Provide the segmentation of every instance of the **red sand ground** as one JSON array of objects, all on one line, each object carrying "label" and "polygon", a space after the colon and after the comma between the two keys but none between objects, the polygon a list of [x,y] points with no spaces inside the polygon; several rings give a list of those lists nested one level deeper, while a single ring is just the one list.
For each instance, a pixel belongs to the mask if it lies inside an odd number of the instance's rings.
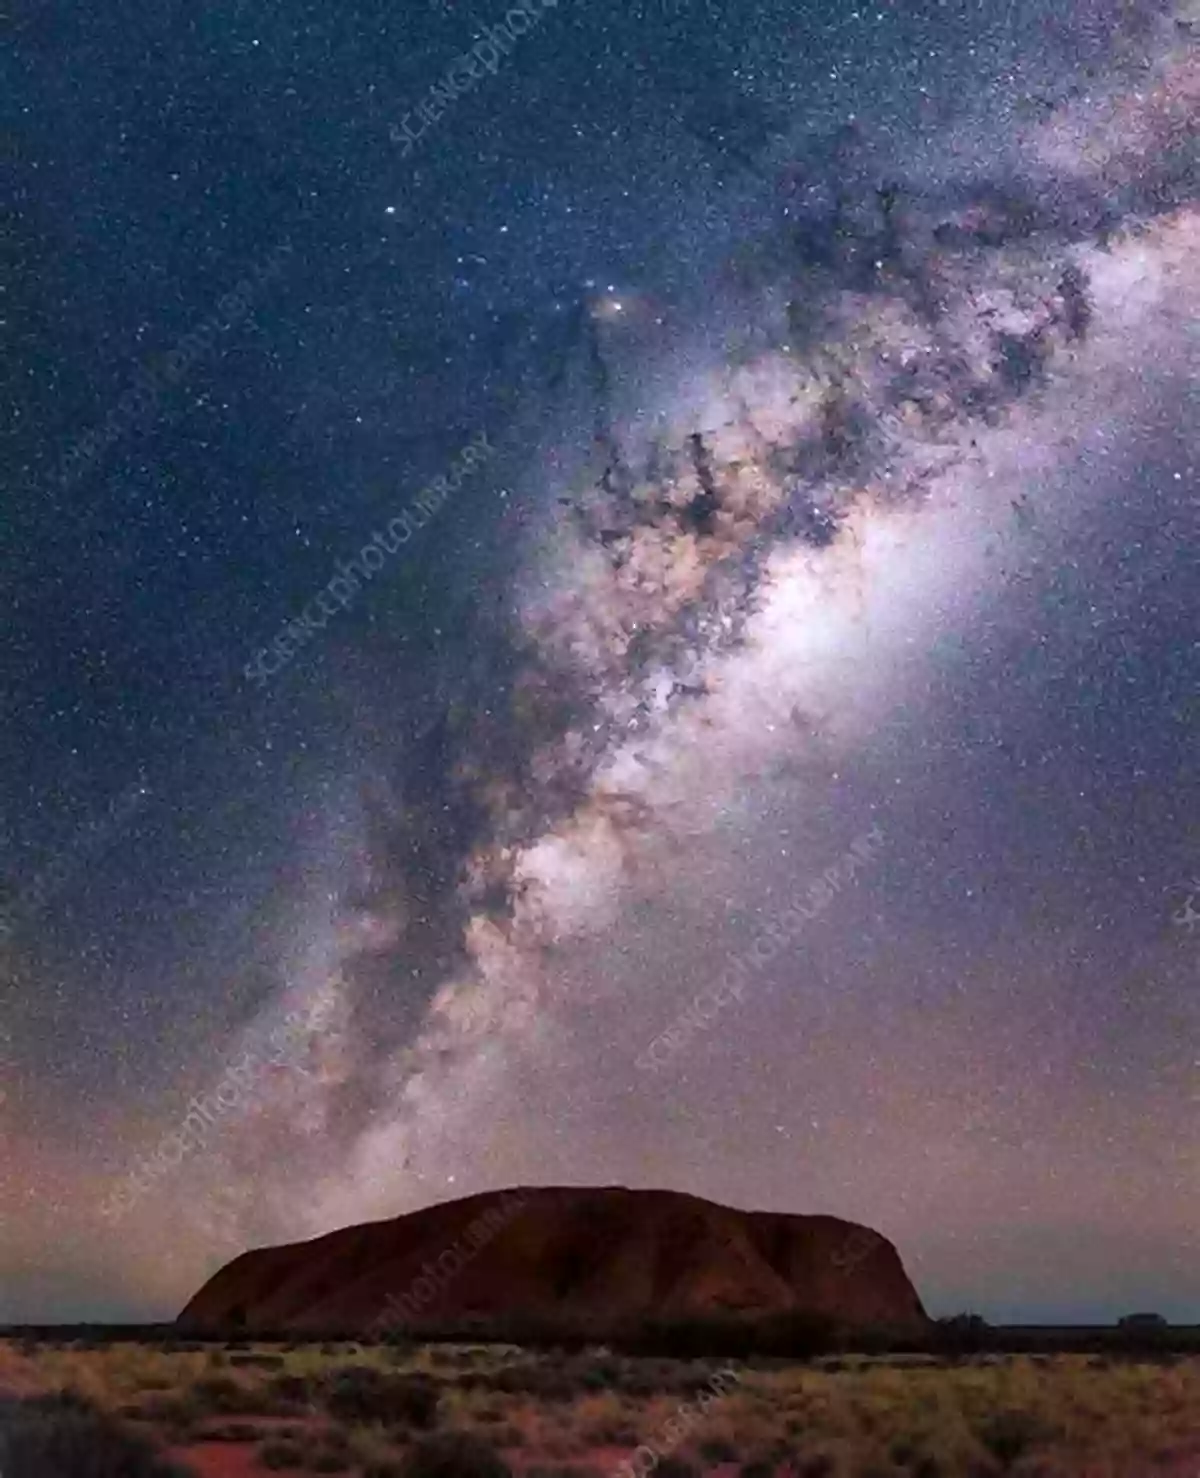
[{"label": "red sand ground", "polygon": [[[268,1471],[257,1463],[255,1446],[227,1443],[208,1443],[184,1449],[171,1449],[171,1456],[189,1466],[198,1478],[266,1478]],[[276,1474],[298,1473],[302,1470],[274,1470]]]},{"label": "red sand ground", "polygon": [[[255,1447],[228,1443],[204,1443],[193,1447],[171,1449],[171,1456],[191,1466],[199,1478],[281,1478],[308,1478],[303,1469],[282,1469],[268,1470],[255,1463]],[[579,1454],[569,1464],[607,1474],[614,1474],[622,1461],[630,1457],[626,1449],[594,1449]],[[538,1455],[522,1450],[504,1453],[517,1478],[539,1461]],[[725,1463],[705,1470],[704,1478],[738,1478],[739,1463]],[[795,1478],[794,1470],[787,1464],[776,1471],[775,1478]],[[356,1478],[352,1470],[342,1478]],[[562,1467],[564,1463],[559,1459],[553,1466]]]},{"label": "red sand ground", "polygon": [[[255,1447],[223,1443],[208,1443],[196,1447],[172,1450],[172,1456],[192,1466],[198,1478],[280,1478],[304,1478],[303,1469],[268,1470],[255,1463]],[[1124,1474],[1121,1478],[1200,1478],[1200,1451],[1199,1447],[1190,1452],[1178,1452],[1165,1466],[1148,1463]],[[580,1452],[568,1464],[613,1476],[622,1462],[631,1456],[627,1449],[598,1448]],[[546,1460],[526,1450],[508,1451],[504,1455],[518,1478],[530,1467]],[[715,1465],[702,1471],[702,1478],[737,1478],[741,1467],[737,1462]],[[1073,1478],[1113,1478],[1109,1471],[1081,1469]],[[795,1469],[786,1464],[776,1470],[775,1478],[795,1478]],[[343,1478],[359,1478],[354,1469]],[[559,1467],[569,1465],[557,1459],[553,1465]]]}]

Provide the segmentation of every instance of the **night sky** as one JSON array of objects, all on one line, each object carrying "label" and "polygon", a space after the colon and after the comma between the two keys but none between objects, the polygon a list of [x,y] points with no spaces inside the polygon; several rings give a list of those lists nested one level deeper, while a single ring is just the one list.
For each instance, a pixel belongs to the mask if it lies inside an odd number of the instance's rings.
[{"label": "night sky", "polygon": [[172,1318],[202,1280],[238,1251],[513,1183],[664,1185],[747,1207],[863,1220],[895,1241],[930,1311],[1023,1321],[1102,1321],[1141,1307],[1200,1322],[1200,64],[1195,0],[910,0],[745,6],[706,0],[500,4],[155,0],[154,5],[22,7],[5,79],[15,197],[6,234],[0,694],[0,1321]]}]

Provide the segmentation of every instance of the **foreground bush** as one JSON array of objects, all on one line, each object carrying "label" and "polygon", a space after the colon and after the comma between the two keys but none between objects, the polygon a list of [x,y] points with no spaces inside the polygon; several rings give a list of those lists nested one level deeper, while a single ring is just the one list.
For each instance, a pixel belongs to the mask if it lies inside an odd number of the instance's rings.
[{"label": "foreground bush", "polygon": [[260,1465],[269,1470],[301,1468],[304,1464],[305,1452],[300,1442],[292,1438],[274,1437],[263,1441],[258,1448],[258,1460]]},{"label": "foreground bush", "polygon": [[148,1443],[73,1393],[62,1392],[18,1401],[0,1400],[0,1473],[6,1478],[194,1478],[191,1470],[165,1459]]},{"label": "foreground bush", "polygon": [[328,1413],[340,1420],[355,1422],[387,1421],[423,1429],[433,1426],[436,1420],[440,1397],[435,1384],[427,1377],[417,1374],[388,1374],[374,1367],[362,1365],[348,1365],[332,1371],[323,1398]]},{"label": "foreground bush", "polygon": [[401,1470],[402,1478],[512,1478],[511,1469],[495,1449],[485,1441],[469,1433],[448,1431],[420,1438],[406,1453]]}]

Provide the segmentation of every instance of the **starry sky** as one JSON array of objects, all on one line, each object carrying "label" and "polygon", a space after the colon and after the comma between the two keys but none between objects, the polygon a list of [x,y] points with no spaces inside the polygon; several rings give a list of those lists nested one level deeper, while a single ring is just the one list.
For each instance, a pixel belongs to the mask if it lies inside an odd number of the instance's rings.
[{"label": "starry sky", "polygon": [[4,84],[12,127],[0,601],[0,1321],[172,1318],[202,1280],[238,1251],[513,1183],[664,1185],[744,1207],[848,1216],[893,1238],[929,1309],[1017,1322],[1106,1320],[1138,1307],[1200,1322],[1200,161],[1200,15],[1193,0],[963,0],[733,5],[707,0],[501,4],[162,0],[136,8],[44,7],[21,14]]}]

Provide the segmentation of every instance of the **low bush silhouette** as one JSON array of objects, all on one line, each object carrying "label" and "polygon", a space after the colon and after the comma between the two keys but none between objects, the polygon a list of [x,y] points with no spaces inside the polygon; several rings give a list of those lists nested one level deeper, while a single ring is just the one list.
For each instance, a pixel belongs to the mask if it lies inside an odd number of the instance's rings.
[{"label": "low bush silhouette", "polygon": [[0,1400],[0,1472],[7,1478],[195,1478],[191,1470],[164,1458],[152,1445],[73,1392],[61,1392],[22,1400]]},{"label": "low bush silhouette", "polygon": [[1012,1467],[1020,1459],[1040,1445],[1054,1441],[1061,1435],[1060,1429],[1041,1415],[1024,1409],[1003,1408],[987,1414],[976,1428],[976,1435],[988,1451],[1006,1468]]},{"label": "low bush silhouette", "polygon": [[435,1424],[440,1398],[436,1385],[430,1378],[417,1374],[391,1374],[371,1366],[349,1365],[334,1370],[328,1378],[323,1397],[324,1404],[331,1415],[345,1421],[386,1421],[421,1429],[429,1428]]},{"label": "low bush silhouette", "polygon": [[1143,1353],[1147,1354],[1165,1351],[1173,1345],[1174,1337],[1169,1323],[1163,1315],[1148,1313],[1138,1313],[1124,1316],[1119,1320],[1113,1342],[1116,1348],[1126,1353]]},{"label": "low bush silhouette", "polygon": [[284,1368],[286,1364],[284,1356],[278,1353],[270,1353],[251,1352],[232,1354],[229,1358],[230,1367],[243,1367],[278,1370]]},{"label": "low bush silhouette", "polygon": [[266,1403],[262,1392],[243,1384],[231,1375],[215,1374],[200,1377],[191,1383],[186,1396],[200,1412],[232,1416],[262,1414]]},{"label": "low bush silhouette", "polygon": [[695,1465],[677,1454],[668,1454],[660,1459],[655,1470],[656,1478],[700,1478],[699,1471]]},{"label": "low bush silhouette", "polygon": [[977,1313],[961,1313],[938,1321],[932,1335],[931,1344],[936,1352],[950,1355],[971,1354],[987,1351],[994,1346],[995,1336],[991,1326]]},{"label": "low bush silhouette", "polygon": [[258,1449],[258,1463],[270,1471],[299,1468],[303,1466],[305,1455],[302,1445],[294,1439],[279,1437],[273,1437],[262,1442]]},{"label": "low bush silhouette", "polygon": [[511,1470],[500,1454],[487,1442],[469,1433],[455,1431],[429,1435],[418,1440],[406,1453],[402,1466],[402,1478],[512,1478]]},{"label": "low bush silhouette", "polygon": [[313,1378],[301,1374],[283,1373],[270,1377],[265,1388],[272,1405],[277,1409],[285,1412],[290,1412],[308,1405],[313,1399],[316,1383]]}]

